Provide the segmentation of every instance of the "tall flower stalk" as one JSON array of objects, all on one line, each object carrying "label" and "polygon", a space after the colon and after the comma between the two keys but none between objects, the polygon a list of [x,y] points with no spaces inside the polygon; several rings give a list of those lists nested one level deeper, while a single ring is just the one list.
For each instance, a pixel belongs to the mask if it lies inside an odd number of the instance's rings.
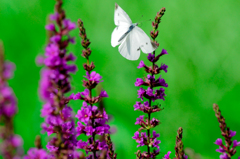
[{"label": "tall flower stalk", "polygon": [[7,82],[8,79],[12,77],[15,66],[14,64],[10,62],[6,62],[4,59],[4,52],[2,44],[0,40],[0,121],[2,126],[0,128],[0,137],[1,141],[0,146],[0,152],[3,158],[6,159],[20,158],[23,152],[22,149],[22,138],[14,133],[13,117],[17,112],[17,103],[16,98],[13,91],[9,86]]},{"label": "tall flower stalk", "polygon": [[[176,140],[175,151],[175,158],[173,159],[188,159],[188,157],[189,156],[185,155],[183,148],[184,147],[183,144],[182,139],[183,129],[180,127],[177,132]],[[171,151],[169,151],[166,155],[165,154],[163,159],[170,159],[170,155]]]},{"label": "tall flower stalk", "polygon": [[47,148],[50,152],[53,157],[58,159],[63,158],[74,158],[74,151],[76,144],[75,128],[72,111],[72,108],[67,105],[69,100],[66,94],[71,90],[70,79],[70,73],[75,73],[76,69],[75,64],[68,64],[76,59],[73,54],[68,52],[67,48],[70,43],[74,43],[74,39],[68,34],[72,30],[76,28],[75,24],[68,19],[66,19],[65,11],[62,8],[62,0],[57,0],[55,7],[55,13],[50,16],[51,24],[46,25],[46,29],[51,32],[51,36],[48,44],[45,50],[45,57],[43,61],[45,67],[41,71],[41,77],[39,91],[41,97],[45,103],[41,111],[41,116],[45,118],[45,122],[42,124],[43,132],[47,132],[48,135],[54,134],[48,143]]},{"label": "tall flower stalk", "polygon": [[[154,101],[159,100],[164,100],[165,94],[165,89],[162,87],[168,87],[168,85],[160,75],[157,79],[156,75],[162,72],[162,71],[167,72],[168,65],[162,64],[158,67],[157,62],[162,55],[168,54],[166,50],[163,49],[160,54],[156,56],[155,51],[153,53],[149,53],[147,58],[151,62],[151,66],[146,66],[142,60],[137,68],[145,68],[145,71],[149,74],[143,79],[138,77],[134,85],[141,88],[138,91],[138,97],[141,101],[146,100],[145,102],[137,102],[134,106],[135,110],[139,110],[146,114],[146,116],[142,115],[138,118],[135,124],[140,126],[139,130],[135,133],[133,138],[139,145],[136,147],[142,146],[146,146],[148,151],[144,152],[138,151],[137,154],[137,158],[145,158],[147,159],[154,158],[158,155],[160,150],[159,148],[160,140],[156,139],[160,136],[155,130],[151,130],[159,124],[159,120],[155,118],[151,118],[151,114],[160,111],[161,109],[158,104],[154,104]],[[159,45],[155,40],[158,35],[158,31],[157,29],[160,22],[161,18],[165,11],[165,8],[162,8],[155,18],[155,20],[152,24],[154,30],[150,32],[154,43],[158,46]],[[141,86],[147,86],[146,90]],[[141,132],[141,134],[138,132],[144,130],[147,132]],[[161,87],[158,90],[157,87]]]},{"label": "tall flower stalk", "polygon": [[188,158],[187,155],[185,155],[183,148],[184,147],[183,144],[182,139],[183,129],[180,127],[177,132],[176,140],[175,153],[176,159],[186,159]]},{"label": "tall flower stalk", "polygon": [[[79,140],[77,144],[77,148],[85,150],[88,155],[87,158],[92,159],[98,159],[102,157],[100,155],[102,150],[108,150],[110,146],[103,140],[96,139],[105,134],[109,134],[110,125],[106,124],[108,120],[108,116],[105,110],[100,110],[97,106],[93,105],[97,103],[104,97],[108,97],[106,91],[101,90],[100,94],[94,97],[93,94],[93,90],[101,81],[103,83],[101,75],[92,70],[96,67],[92,62],[90,62],[91,49],[89,48],[90,42],[87,36],[83,23],[79,18],[78,22],[78,26],[80,31],[80,36],[82,40],[81,43],[84,49],[82,52],[82,55],[87,61],[83,66],[86,71],[86,76],[83,77],[87,78],[83,80],[83,85],[86,89],[82,92],[77,93],[76,95],[72,94],[71,98],[75,100],[83,100],[83,105],[80,110],[79,109],[76,116],[78,120],[76,131],[77,129],[77,135],[85,134],[89,137],[87,142]],[[112,158],[110,155],[108,157]],[[112,151],[112,149],[109,150]],[[91,154],[88,153],[91,152]]]},{"label": "tall flower stalk", "polygon": [[232,140],[232,136],[233,138],[236,134],[236,131],[232,131],[226,124],[225,119],[222,115],[218,105],[217,104],[213,104],[213,108],[215,112],[215,114],[218,120],[221,131],[221,135],[224,137],[225,143],[225,145],[223,142],[221,138],[218,138],[215,143],[215,144],[219,146],[219,147],[216,151],[220,153],[221,153],[220,158],[223,159],[231,159],[236,153],[236,147],[239,146],[240,146],[240,141],[234,140]]}]

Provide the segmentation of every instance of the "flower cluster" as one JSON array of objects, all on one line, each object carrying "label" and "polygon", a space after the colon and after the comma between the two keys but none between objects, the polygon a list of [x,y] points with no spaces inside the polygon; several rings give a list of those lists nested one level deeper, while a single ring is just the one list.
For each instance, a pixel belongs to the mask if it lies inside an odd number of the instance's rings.
[{"label": "flower cluster", "polygon": [[232,131],[226,124],[225,119],[221,114],[221,112],[218,105],[216,104],[214,104],[213,107],[214,111],[219,123],[221,131],[221,133],[225,140],[225,144],[227,145],[224,145],[222,139],[220,138],[217,139],[215,143],[215,144],[219,146],[219,147],[216,151],[221,153],[220,158],[223,159],[231,159],[231,157],[235,155],[236,151],[236,147],[239,146],[240,146],[240,141],[234,140],[232,142],[232,136],[233,138],[236,134],[236,131]]},{"label": "flower cluster", "polygon": [[[142,103],[141,102],[137,102],[134,106],[135,110],[139,110],[147,114],[147,116],[142,115],[136,120],[135,124],[140,126],[139,130],[135,133],[133,137],[139,145],[136,147],[143,146],[147,146],[148,151],[146,152],[137,151],[137,157],[140,158],[154,158],[158,155],[160,150],[159,148],[160,140],[157,139],[160,135],[154,131],[152,133],[152,138],[151,136],[150,129],[154,128],[155,127],[159,124],[159,120],[155,118],[150,119],[151,113],[152,113],[160,111],[162,109],[157,105],[152,105],[152,104],[155,100],[160,99],[164,100],[165,95],[164,91],[165,91],[163,87],[168,87],[167,83],[165,81],[161,76],[157,79],[155,78],[155,74],[153,73],[149,75],[147,75],[147,78],[143,79],[138,78],[135,83],[135,86],[148,86],[147,90],[142,87],[138,90],[138,98],[140,98],[143,102],[143,98],[149,100]],[[147,67],[143,62],[144,61],[141,61],[139,67],[139,68],[144,67],[148,69],[149,70],[153,70],[158,65],[154,64],[153,63],[154,68]],[[144,132],[138,133],[143,130],[146,130],[147,132],[148,133]],[[152,151],[151,153],[150,148],[157,148]],[[158,89],[154,89],[154,87],[161,87]],[[147,71],[148,73],[154,71]],[[148,54],[151,55],[155,55],[153,54]]]},{"label": "flower cluster", "polygon": [[23,159],[48,159],[51,157],[49,155],[45,150],[36,148],[33,148],[29,149],[29,150],[26,156],[25,155]]},{"label": "flower cluster", "polygon": [[41,116],[45,118],[45,122],[42,124],[43,132],[47,132],[48,135],[55,134],[55,136],[48,142],[47,147],[51,154],[57,158],[62,157],[68,158],[73,156],[75,152],[74,151],[76,144],[76,139],[75,126],[72,112],[72,108],[67,105],[69,100],[66,94],[71,90],[70,79],[70,73],[76,73],[77,67],[73,64],[68,63],[75,60],[75,56],[67,51],[67,47],[70,43],[74,43],[74,39],[68,34],[72,30],[76,28],[75,24],[68,19],[66,19],[65,11],[62,8],[62,0],[57,0],[55,7],[56,12],[50,16],[51,23],[45,27],[51,34],[49,42],[45,50],[45,56],[42,62],[46,67],[43,68],[41,72],[41,77],[39,91],[41,97],[45,102],[41,111]]},{"label": "flower cluster", "polygon": [[13,91],[9,86],[7,82],[8,79],[12,77],[15,66],[13,63],[4,61],[4,56],[3,47],[4,46],[0,45],[0,122],[4,124],[3,125],[0,130],[0,138],[2,142],[1,142],[0,146],[1,154],[5,159],[20,158],[23,152],[22,151],[22,138],[18,135],[14,134],[13,125],[13,118],[14,116],[17,112],[17,105],[16,98]]},{"label": "flower cluster", "polygon": [[[92,97],[92,90],[101,82],[103,82],[102,78],[99,74],[94,71],[92,71],[95,67],[93,62],[89,63],[89,57],[92,51],[88,47],[90,43],[87,37],[85,29],[83,23],[80,19],[78,21],[80,33],[80,37],[83,39],[81,43],[84,48],[82,56],[87,59],[87,63],[83,65],[86,72],[85,80],[83,80],[83,85],[86,89],[82,92],[76,94],[72,94],[68,99],[79,100],[83,100],[83,104],[80,110],[78,110],[76,117],[79,120],[77,124],[76,131],[78,136],[84,134],[89,137],[86,142],[81,140],[77,141],[77,148],[86,150],[87,155],[90,151],[93,154],[89,154],[88,157],[90,159],[96,159],[100,158],[101,154],[100,152],[106,152],[109,148],[108,144],[103,140],[97,140],[96,137],[102,135],[109,134],[110,126],[105,123],[109,120],[105,110],[100,111],[94,104],[98,103],[103,97],[108,97],[106,91],[102,90],[98,96]],[[107,156],[111,158],[110,154]],[[112,153],[112,148],[111,151]]]},{"label": "flower cluster", "polygon": [[[160,67],[156,63],[162,55],[168,54],[164,48],[161,53],[156,56],[154,51],[153,53],[149,53],[147,58],[152,64],[151,66],[147,66],[142,60],[137,68],[145,68],[145,70],[148,74],[144,79],[140,78],[136,78],[135,86],[140,87],[138,91],[138,98],[140,98],[143,103],[138,101],[134,106],[134,110],[139,110],[146,114],[146,116],[142,115],[138,118],[135,124],[140,126],[139,130],[135,133],[133,137],[139,145],[136,147],[143,146],[147,146],[147,152],[141,152],[140,149],[137,153],[137,158],[154,158],[158,155],[160,150],[159,148],[160,140],[157,139],[160,135],[154,131],[152,133],[152,138],[150,130],[158,125],[159,125],[159,120],[155,118],[150,119],[152,113],[160,111],[161,109],[158,105],[154,105],[153,102],[160,99],[164,101],[166,96],[164,87],[169,87],[165,80],[160,75],[157,79],[156,75],[163,71],[167,73],[168,66],[162,63]],[[158,34],[158,31],[156,31],[160,22],[161,16],[165,13],[165,8],[162,8],[160,12],[157,15],[153,24],[153,31],[151,31],[151,35],[155,43],[159,46],[159,44],[155,40]],[[147,132],[138,133],[143,130],[146,130]],[[151,153],[151,148],[156,148],[152,151]],[[142,85],[143,86],[147,86],[146,90]],[[144,101],[145,98],[148,101]]]}]

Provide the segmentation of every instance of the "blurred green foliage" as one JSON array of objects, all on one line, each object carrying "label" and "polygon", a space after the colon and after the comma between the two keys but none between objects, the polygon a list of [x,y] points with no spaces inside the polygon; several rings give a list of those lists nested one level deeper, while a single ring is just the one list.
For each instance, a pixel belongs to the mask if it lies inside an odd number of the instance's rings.
[{"label": "blurred green foliage", "polygon": [[[155,130],[161,134],[160,138],[161,142],[160,146],[161,152],[158,158],[162,158],[168,151],[174,151],[175,139],[178,127],[183,127],[183,140],[185,147],[189,147],[206,159],[218,158],[219,154],[214,150],[218,147],[212,143],[221,136],[217,120],[212,109],[212,103],[218,103],[228,125],[233,130],[238,132],[235,139],[240,139],[240,121],[239,117],[240,107],[239,95],[240,89],[239,58],[240,42],[240,1],[234,0],[226,1],[220,0],[206,0],[196,1],[182,0],[160,1],[154,0],[150,1],[136,0],[120,0],[116,1],[129,15],[134,23],[143,15],[143,19],[153,19],[161,7],[166,7],[166,12],[159,27],[160,32],[157,39],[160,44],[158,52],[163,48],[167,49],[169,55],[164,56],[159,63],[163,62],[169,66],[168,73],[163,75],[169,86],[166,90],[166,101],[159,101],[165,109],[154,116],[162,122]],[[96,71],[102,75],[104,80],[102,87],[108,92],[109,96],[104,102],[108,113],[115,117],[109,125],[117,127],[117,133],[111,136],[120,159],[135,158],[136,144],[132,137],[138,126],[134,125],[136,118],[142,113],[133,111],[133,106],[137,99],[137,89],[134,85],[136,78],[147,76],[143,69],[136,69],[141,59],[146,61],[146,54],[141,54],[139,61],[129,61],[122,57],[117,48],[112,48],[110,44],[111,34],[115,26],[113,21],[115,0],[91,0],[85,1],[73,0],[69,1],[64,0],[64,8],[68,18],[76,22],[78,18],[82,19],[86,28],[87,34],[92,43],[90,46],[92,50],[91,60],[96,63]],[[29,148],[34,146],[34,139],[41,131],[40,124],[44,121],[40,116],[40,110],[43,104],[38,96],[38,84],[40,77],[40,67],[36,67],[35,60],[36,56],[44,53],[47,35],[44,27],[47,21],[47,16],[54,11],[55,0],[27,0],[23,1],[13,0],[0,0],[0,39],[4,42],[6,58],[16,64],[16,69],[14,78],[10,80],[10,84],[14,90],[18,99],[19,112],[14,119],[15,132],[23,137],[25,153]],[[83,91],[82,82],[84,72],[82,65],[86,60],[80,56],[82,48],[77,28],[72,35],[76,36],[77,43],[68,49],[78,57],[76,63],[79,70],[72,78],[73,92]],[[151,24],[148,20],[142,24],[141,28],[149,35],[151,28]],[[81,107],[81,102],[70,102],[75,111]],[[47,134],[42,135],[45,145],[47,140]]]}]

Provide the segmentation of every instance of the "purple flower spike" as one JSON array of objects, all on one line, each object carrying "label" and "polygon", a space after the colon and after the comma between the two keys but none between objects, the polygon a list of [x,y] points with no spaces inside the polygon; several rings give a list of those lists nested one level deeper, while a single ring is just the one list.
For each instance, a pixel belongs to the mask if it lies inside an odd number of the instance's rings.
[{"label": "purple flower spike", "polygon": [[[90,44],[89,40],[87,37],[85,29],[81,20],[78,20],[79,27],[80,31],[80,36],[82,39],[81,43],[84,48],[82,56],[86,58],[88,62],[83,65],[86,72],[85,80],[83,80],[83,85],[86,89],[82,92],[76,94],[75,96],[72,95],[68,98],[78,99],[83,100],[82,108],[78,112],[76,116],[79,120],[78,125],[76,129],[78,136],[83,134],[89,137],[88,138],[87,142],[81,140],[77,142],[77,149],[84,149],[87,155],[85,159],[96,159],[100,158],[100,153],[102,158],[107,158],[106,151],[108,155],[111,154],[113,155],[114,153],[112,146],[108,141],[107,145],[103,139],[103,141],[97,140],[98,135],[104,136],[110,133],[110,126],[106,123],[108,120],[108,116],[106,112],[102,107],[100,111],[94,104],[99,102],[103,98],[108,96],[107,92],[103,89],[98,95],[94,97],[92,92],[97,85],[102,81],[103,83],[102,76],[94,71],[92,71],[95,67],[93,62],[89,62],[89,56],[91,55],[91,51],[88,47]],[[70,29],[76,27],[71,23],[67,20],[64,22],[64,26]],[[110,136],[108,135],[107,139],[110,140]],[[91,154],[88,153],[91,152]]]},{"label": "purple flower spike", "polygon": [[[160,67],[156,64],[162,54],[168,54],[164,48],[160,54],[156,55],[156,50],[148,54],[147,59],[151,62],[150,66],[146,66],[145,62],[141,60],[137,68],[141,68],[144,67],[148,77],[142,78],[137,78],[135,84],[136,87],[140,87],[141,88],[137,91],[138,97],[143,102],[137,101],[134,106],[134,110],[139,110],[146,114],[146,116],[142,115],[136,120],[135,124],[140,126],[139,131],[146,131],[141,134],[140,138],[138,132],[136,132],[133,138],[138,143],[137,147],[145,146],[148,152],[141,152],[139,149],[137,153],[137,158],[157,158],[157,156],[160,152],[160,148],[159,145],[161,141],[157,139],[160,135],[156,133],[157,132],[151,129],[155,128],[160,123],[158,119],[154,118],[150,118],[153,116],[151,114],[159,111],[162,109],[157,105],[153,103],[157,100],[164,100],[165,95],[164,91],[165,91],[163,87],[168,87],[168,85],[161,75],[158,79],[157,76],[163,70],[167,73],[167,65],[163,65]],[[158,35],[158,31],[157,29],[160,22],[161,18],[165,11],[165,8],[162,8],[155,18],[155,22],[152,22],[153,29],[150,33],[152,40],[153,45],[159,46],[155,39]],[[165,158],[169,158],[169,153],[168,153]],[[152,135],[150,134],[152,131]]]},{"label": "purple flower spike", "polygon": [[41,115],[46,120],[42,124],[42,130],[52,137],[47,144],[47,148],[50,152],[51,158],[69,158],[69,156],[74,156],[75,149],[77,141],[76,140],[76,132],[73,117],[72,109],[68,106],[69,100],[79,98],[78,95],[72,94],[69,98],[66,94],[71,91],[71,86],[70,82],[71,78],[71,73],[75,73],[77,69],[76,65],[69,63],[74,61],[75,57],[72,53],[68,53],[68,47],[72,38],[69,33],[75,27],[72,27],[73,22],[68,20],[66,24],[66,17],[65,12],[62,8],[62,0],[58,0],[55,5],[56,13],[50,15],[51,24],[47,24],[45,28],[49,31],[49,42],[45,50],[45,56],[43,61],[45,65],[41,72],[41,78],[40,82],[39,91],[41,97],[45,103],[41,111]]},{"label": "purple flower spike", "polygon": [[219,147],[216,151],[220,153],[221,153],[220,158],[225,159],[229,159],[235,155],[236,153],[236,147],[239,146],[240,146],[240,142],[239,142],[236,140],[232,140],[232,136],[233,138],[236,134],[236,131],[232,131],[227,125],[223,116],[222,115],[218,105],[217,104],[213,104],[213,108],[215,112],[215,114],[218,120],[220,127],[222,136],[224,137],[225,141],[224,143],[222,140],[223,139],[218,138],[215,143],[217,145],[219,145]]},{"label": "purple flower spike", "polygon": [[0,147],[0,155],[5,159],[15,159],[20,158],[23,152],[22,151],[22,138],[18,135],[14,134],[14,126],[13,119],[14,115],[18,112],[17,105],[17,101],[14,93],[12,89],[8,84],[8,79],[12,77],[13,76],[13,72],[16,66],[12,63],[4,60],[4,55],[3,46],[1,42],[0,44],[0,120],[1,124],[0,139],[1,140]]}]

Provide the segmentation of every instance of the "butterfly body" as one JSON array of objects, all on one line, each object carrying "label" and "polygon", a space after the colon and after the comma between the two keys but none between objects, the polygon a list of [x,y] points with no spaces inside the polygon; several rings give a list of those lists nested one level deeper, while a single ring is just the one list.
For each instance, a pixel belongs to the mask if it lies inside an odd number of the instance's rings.
[{"label": "butterfly body", "polygon": [[118,49],[121,55],[126,58],[130,60],[136,60],[139,58],[140,54],[140,50],[145,53],[150,53],[154,51],[157,47],[150,39],[142,29],[138,27],[138,23],[133,23],[125,11],[116,4],[115,6],[114,21],[115,25],[117,26],[114,30],[111,37],[111,45],[114,47],[120,44],[120,45]]},{"label": "butterfly body", "polygon": [[124,38],[126,37],[124,36],[127,36],[129,32],[133,30],[136,25],[137,27],[138,23],[135,23],[133,24],[129,27],[128,31],[123,34],[118,41],[119,42]]}]

